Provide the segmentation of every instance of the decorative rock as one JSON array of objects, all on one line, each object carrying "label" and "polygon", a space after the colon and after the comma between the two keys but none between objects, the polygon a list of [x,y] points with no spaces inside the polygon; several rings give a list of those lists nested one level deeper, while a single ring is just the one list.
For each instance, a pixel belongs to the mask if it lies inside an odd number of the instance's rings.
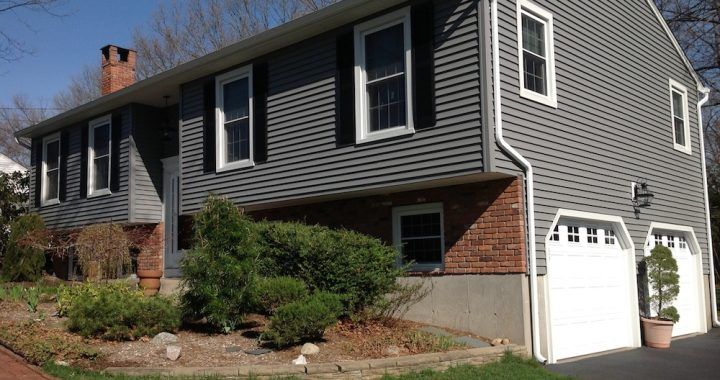
[{"label": "decorative rock", "polygon": [[292,364],[297,365],[303,365],[307,364],[307,360],[302,354],[292,361]]},{"label": "decorative rock", "polygon": [[178,337],[175,335],[170,333],[164,332],[162,332],[158,334],[152,339],[152,343],[156,344],[157,345],[166,345],[179,342],[178,341]]},{"label": "decorative rock", "polygon": [[392,345],[387,347],[383,350],[383,355],[386,356],[399,356],[400,354],[400,348],[396,346]]},{"label": "decorative rock", "polygon": [[320,351],[319,347],[311,343],[305,343],[301,348],[301,354],[309,356],[318,354]]},{"label": "decorative rock", "polygon": [[503,346],[504,345],[508,345],[510,344],[510,340],[507,338],[503,338],[501,342]]},{"label": "decorative rock", "polygon": [[55,364],[59,366],[65,366],[65,367],[69,366],[69,363],[65,361],[55,361]]},{"label": "decorative rock", "polygon": [[502,339],[500,338],[496,338],[492,340],[491,343],[492,346],[497,346],[502,344]]},{"label": "decorative rock", "polygon": [[271,352],[272,350],[265,348],[256,348],[258,349],[245,350],[243,351],[247,354],[252,355],[262,355]]},{"label": "decorative rock", "polygon": [[166,358],[172,361],[175,361],[180,357],[181,353],[181,347],[179,346],[172,346],[172,345],[166,347]]}]

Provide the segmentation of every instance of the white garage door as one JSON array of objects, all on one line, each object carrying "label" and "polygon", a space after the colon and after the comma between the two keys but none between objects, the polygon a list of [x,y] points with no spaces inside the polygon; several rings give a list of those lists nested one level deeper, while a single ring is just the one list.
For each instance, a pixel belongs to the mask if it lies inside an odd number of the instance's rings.
[{"label": "white garage door", "polygon": [[673,256],[677,260],[680,288],[680,292],[677,299],[672,304],[677,308],[680,315],[680,320],[673,328],[673,336],[677,336],[695,333],[702,332],[702,328],[700,318],[702,314],[700,310],[701,306],[698,285],[699,278],[698,273],[698,265],[697,256],[691,253],[687,240],[682,233],[654,234],[654,244],[661,244],[671,249]]},{"label": "white garage door", "polygon": [[554,360],[632,346],[632,321],[638,319],[630,315],[632,293],[629,281],[635,270],[630,265],[627,252],[623,250],[612,227],[578,222],[565,222],[561,220],[552,234],[547,248],[548,260],[548,277],[551,332],[551,344]]}]

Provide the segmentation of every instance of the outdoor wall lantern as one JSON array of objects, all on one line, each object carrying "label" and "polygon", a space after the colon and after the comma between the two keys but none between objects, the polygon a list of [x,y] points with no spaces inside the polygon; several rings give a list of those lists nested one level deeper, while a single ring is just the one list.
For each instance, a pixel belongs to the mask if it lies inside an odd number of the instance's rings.
[{"label": "outdoor wall lantern", "polygon": [[652,202],[654,198],[654,194],[648,190],[647,180],[641,178],[631,184],[632,190],[632,199],[633,205],[635,209],[641,208],[650,207]]}]

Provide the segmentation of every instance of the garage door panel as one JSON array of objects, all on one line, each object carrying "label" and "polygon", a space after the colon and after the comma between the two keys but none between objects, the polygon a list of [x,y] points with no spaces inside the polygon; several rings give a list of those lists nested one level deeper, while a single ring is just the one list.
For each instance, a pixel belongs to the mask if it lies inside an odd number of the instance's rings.
[{"label": "garage door panel", "polygon": [[[598,239],[588,239],[588,227],[579,225],[580,241],[568,242],[572,237],[565,238],[561,234],[559,241],[553,241],[547,247],[549,260],[548,269],[548,278],[550,297],[550,313],[553,356],[555,360],[619,348],[631,345],[629,287],[630,269],[627,254],[613,239],[610,244],[605,244],[601,235]],[[559,231],[566,232],[568,227],[560,225]]]}]

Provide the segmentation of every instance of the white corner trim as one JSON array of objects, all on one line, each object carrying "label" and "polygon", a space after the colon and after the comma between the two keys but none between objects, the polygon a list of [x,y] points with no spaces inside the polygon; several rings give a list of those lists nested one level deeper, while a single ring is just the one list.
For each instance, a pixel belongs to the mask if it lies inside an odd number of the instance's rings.
[{"label": "white corner trim", "polygon": [[[520,95],[522,97],[557,109],[557,94],[555,64],[554,41],[554,33],[553,14],[528,0],[518,0],[516,4],[517,50],[518,48],[518,72]],[[546,87],[547,95],[543,95],[525,88],[524,77],[523,43],[522,22],[522,15],[525,14],[544,24],[545,34],[546,68]]]},{"label": "white corner trim", "polygon": [[671,41],[675,49],[681,58],[686,67],[695,81],[697,85],[697,89],[701,90],[705,88],[701,80],[687,56],[667,24],[664,18],[655,4],[653,0],[645,0],[652,10],[658,21],[662,26],[667,36]]},{"label": "white corner trim", "polygon": [[[88,136],[87,173],[86,190],[87,198],[97,197],[111,194],[110,188],[110,184],[112,180],[112,136],[113,127],[111,114],[108,114],[92,120],[88,123]],[[94,138],[95,128],[104,125],[108,125],[108,182],[107,187],[96,190],[94,190],[94,161],[95,157]]]},{"label": "white corner trim", "polygon": [[[612,225],[618,232],[615,236],[619,243],[623,252],[626,256],[628,266],[631,268],[628,279],[629,289],[630,315],[639,315],[639,308],[637,300],[638,289],[637,284],[637,268],[635,256],[635,246],[623,218],[619,216],[573,210],[565,209],[558,209],[553,221],[545,238],[545,247],[552,247],[551,240],[553,230],[562,218],[600,222]],[[551,298],[550,289],[552,266],[552,255],[548,254],[546,249],[546,265],[547,274],[545,284],[545,302],[544,306],[545,316],[545,326],[547,334],[547,341],[548,363],[557,363],[557,361],[554,356],[552,340],[552,319],[550,307]],[[630,330],[632,332],[631,343],[631,347],[641,347],[641,338],[639,320],[635,323],[631,323]]]},{"label": "white corner trim", "polygon": [[443,202],[435,202],[433,203],[426,203],[403,206],[397,206],[392,208],[392,223],[393,245],[398,253],[398,265],[403,265],[401,255],[401,228],[400,217],[407,215],[414,215],[428,213],[440,213],[441,251],[440,263],[422,264],[413,264],[410,269],[414,271],[430,271],[436,269],[440,269],[444,268],[445,249],[445,238],[444,217]]},{"label": "white corner trim", "polygon": [[[42,143],[42,162],[39,163],[41,174],[40,182],[41,190],[40,203],[41,207],[55,205],[60,203],[59,197],[61,182],[62,179],[60,174],[60,169],[62,165],[62,147],[61,134],[57,132],[43,138]],[[47,200],[47,182],[46,178],[47,166],[47,145],[54,142],[58,142],[58,196]]]},{"label": "white corner trim", "polygon": [[[354,69],[356,142],[360,143],[380,140],[414,133],[413,106],[413,82],[411,24],[410,7],[405,7],[372,19],[354,26]],[[366,84],[365,55],[365,35],[389,28],[403,23],[405,71],[405,105],[406,121],[405,125],[380,131],[370,132],[368,118],[368,101],[365,89]]]},{"label": "white corner trim", "polygon": [[[215,77],[215,140],[216,162],[216,173],[254,166],[254,105],[253,82],[253,65],[247,65],[219,75]],[[249,158],[233,162],[226,162],[226,147],[224,130],[223,85],[244,78],[248,78],[248,108]]]},{"label": "white corner trim", "polygon": [[[692,154],[690,135],[689,107],[688,105],[689,101],[687,88],[677,81],[676,81],[671,78],[669,80],[669,92],[671,116],[671,129],[673,140],[673,148],[687,154]],[[683,124],[684,128],[683,132],[685,139],[685,145],[678,144],[676,140],[674,120],[674,116],[676,112],[674,109],[673,92],[677,92],[682,95],[683,103]]]}]

